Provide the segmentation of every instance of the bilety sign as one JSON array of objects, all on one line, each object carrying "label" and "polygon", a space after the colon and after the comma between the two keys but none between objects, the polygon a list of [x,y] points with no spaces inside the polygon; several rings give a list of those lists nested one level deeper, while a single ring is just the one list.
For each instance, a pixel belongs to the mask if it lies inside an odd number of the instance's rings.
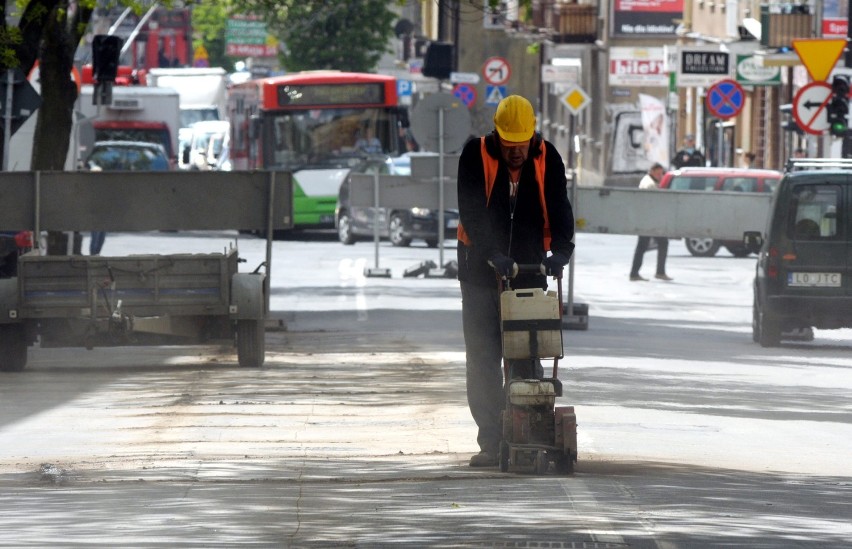
[{"label": "bilety sign", "polygon": [[781,84],[781,71],[779,66],[763,66],[757,58],[753,55],[737,55],[736,74],[736,80],[739,84],[747,86],[773,86]]},{"label": "bilety sign", "polygon": [[729,78],[732,74],[733,65],[731,61],[731,54],[721,50],[716,46],[681,48],[678,54],[677,74],[677,87],[708,87],[721,79]]},{"label": "bilety sign", "polygon": [[665,70],[665,53],[662,47],[641,48],[637,47],[611,47],[609,54],[609,70],[608,78],[610,86],[642,87],[649,86],[664,87],[668,86],[668,76]]}]

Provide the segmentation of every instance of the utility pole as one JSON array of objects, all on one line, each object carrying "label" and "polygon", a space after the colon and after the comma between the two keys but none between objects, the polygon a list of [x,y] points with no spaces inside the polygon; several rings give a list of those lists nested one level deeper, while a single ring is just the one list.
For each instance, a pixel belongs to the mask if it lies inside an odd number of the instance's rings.
[{"label": "utility pole", "polygon": [[[846,68],[852,68],[852,10],[847,7],[847,43],[845,59]],[[843,138],[841,150],[841,158],[852,158],[852,130],[847,129],[846,133]]]}]

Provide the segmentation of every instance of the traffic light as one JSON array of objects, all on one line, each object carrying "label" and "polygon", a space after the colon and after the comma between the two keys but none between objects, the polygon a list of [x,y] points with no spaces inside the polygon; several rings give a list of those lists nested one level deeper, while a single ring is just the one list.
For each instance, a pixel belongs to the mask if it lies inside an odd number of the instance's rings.
[{"label": "traffic light", "polygon": [[835,76],[832,81],[832,95],[826,108],[830,134],[834,136],[842,137],[846,136],[848,129],[849,97],[850,85],[846,77],[842,76]]},{"label": "traffic light", "polygon": [[800,135],[804,135],[804,130],[799,126],[794,117],[792,111],[793,104],[789,103],[780,106],[779,110],[785,117],[781,124],[781,128],[785,131],[791,131]]},{"label": "traffic light", "polygon": [[454,58],[454,47],[451,43],[434,42],[429,44],[426,51],[422,71],[423,76],[432,77],[442,80],[450,79],[450,75],[453,70]]},{"label": "traffic light", "polygon": [[95,81],[99,83],[114,82],[117,74],[121,49],[124,41],[119,37],[110,35],[95,35],[92,44],[93,66],[93,72]]}]

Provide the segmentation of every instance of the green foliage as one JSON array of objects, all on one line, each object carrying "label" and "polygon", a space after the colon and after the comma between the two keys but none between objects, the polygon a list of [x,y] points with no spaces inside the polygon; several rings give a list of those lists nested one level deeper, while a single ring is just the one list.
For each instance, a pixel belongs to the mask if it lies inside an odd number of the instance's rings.
[{"label": "green foliage", "polygon": [[217,2],[202,2],[193,6],[192,15],[192,24],[194,33],[193,42],[193,49],[202,46],[207,50],[211,66],[223,67],[227,71],[232,72],[235,59],[225,56],[225,35],[227,20],[234,8],[228,0]]},{"label": "green foliage", "polygon": [[282,65],[289,71],[328,69],[355,71],[373,71],[392,35],[396,14],[390,10],[388,0],[232,0],[240,13],[252,13],[260,16],[267,21],[270,32],[286,46],[281,58]]},{"label": "green foliage", "polygon": [[10,27],[4,26],[0,28],[0,68],[6,69],[16,67],[19,63],[15,48],[22,43],[22,38],[20,30],[15,27]]}]

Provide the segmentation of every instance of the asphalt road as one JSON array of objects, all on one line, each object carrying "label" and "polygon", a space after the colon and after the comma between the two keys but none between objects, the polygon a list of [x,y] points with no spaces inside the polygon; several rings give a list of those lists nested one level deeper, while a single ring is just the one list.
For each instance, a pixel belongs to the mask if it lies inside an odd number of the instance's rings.
[{"label": "asphalt road", "polygon": [[[470,469],[466,462],[476,449],[474,426],[466,406],[458,288],[455,280],[400,277],[413,262],[437,258],[437,249],[380,247],[379,263],[392,269],[393,279],[363,278],[363,267],[375,265],[374,247],[369,242],[347,247],[326,239],[275,242],[272,305],[281,328],[267,333],[267,363],[261,370],[239,368],[233,348],[175,347],[96,349],[31,349],[28,369],[0,377],[0,547],[662,547],[852,547],[852,405],[852,332],[818,332],[816,340],[764,350],[750,341],[750,281],[754,260],[721,255],[713,259],[691,258],[680,243],[672,242],[669,263],[674,282],[631,283],[626,279],[634,238],[580,234],[578,240],[574,293],[591,308],[588,331],[565,331],[566,358],[559,365],[566,391],[559,403],[577,406],[581,454],[574,476],[503,474],[496,469]],[[104,254],[189,250],[219,243],[223,235],[108,235]],[[263,241],[240,239],[249,270],[262,255]]]}]

